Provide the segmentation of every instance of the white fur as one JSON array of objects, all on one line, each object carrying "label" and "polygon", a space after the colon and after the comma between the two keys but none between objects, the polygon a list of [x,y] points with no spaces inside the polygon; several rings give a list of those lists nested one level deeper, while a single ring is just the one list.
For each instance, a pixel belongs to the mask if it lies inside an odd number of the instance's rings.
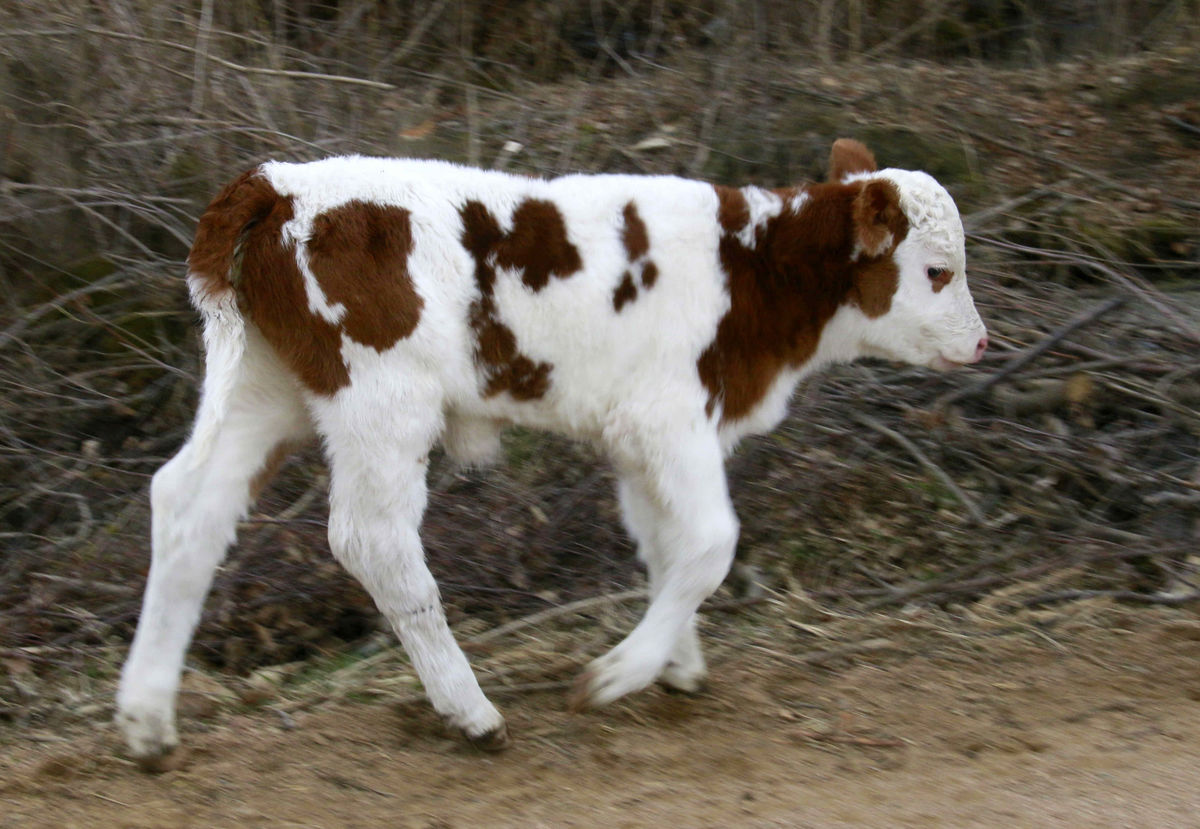
[{"label": "white fur", "polygon": [[[986,331],[976,309],[967,284],[964,231],[957,208],[948,192],[932,177],[923,172],[888,169],[875,173],[852,176],[848,180],[883,178],[895,183],[900,194],[900,204],[910,222],[910,231],[895,253],[900,273],[900,281],[889,312],[878,320],[863,321],[859,354],[877,356],[940,368],[973,362],[979,359],[981,344],[986,344]],[[925,272],[928,266],[947,267],[953,272],[953,279],[939,292],[933,292]]]},{"label": "white fur", "polygon": [[[201,403],[193,437],[174,458],[157,471],[151,485],[153,559],[137,631],[119,688],[117,721],[134,756],[154,757],[171,751],[177,744],[173,709],[183,660],[213,575],[234,535],[236,522],[244,516],[249,505],[250,483],[276,445],[307,440],[313,433],[297,385],[253,327],[231,333],[222,329],[235,326],[226,318],[218,336],[237,340],[244,335],[245,350],[209,346],[205,398],[216,388],[226,390],[222,411]],[[202,300],[201,307],[212,310],[212,303]],[[208,316],[206,331],[214,324],[214,317]]]},{"label": "white fur", "polygon": [[[352,199],[394,205],[410,211],[413,245],[407,269],[424,304],[416,330],[383,353],[343,337],[342,352],[352,383],[329,397],[302,389],[228,296],[194,296],[206,322],[207,374],[193,439],[153,478],[153,564],[138,630],[121,682],[118,722],[137,757],[157,757],[175,747],[174,698],[183,658],[208,585],[249,503],[249,483],[275,445],[319,434],[324,441],[332,471],[329,536],[333,553],[365,585],[400,637],[436,709],[473,738],[502,730],[504,721],[483,694],[448,628],[419,538],[428,451],[438,440],[460,462],[480,463],[496,452],[500,430],[514,422],[593,441],[608,451],[618,473],[621,510],[649,572],[651,601],[643,620],[623,642],[589,667],[584,696],[600,705],[656,680],[693,691],[706,672],[695,629],[695,610],[725,577],[739,532],[724,476],[723,457],[743,435],[769,430],[782,418],[795,382],[823,365],[874,353],[924,364],[968,361],[983,333],[966,287],[961,224],[948,195],[927,176],[899,171],[879,172],[897,184],[914,229],[897,253],[902,275],[892,311],[875,320],[846,305],[828,323],[811,360],[780,375],[757,408],[735,421],[722,422],[720,407],[706,413],[708,394],[696,364],[731,304],[719,260],[718,196],[708,184],[668,177],[578,176],[542,181],[433,162],[349,157],[306,164],[265,163],[260,172],[280,194],[292,197],[295,217],[283,231],[294,248],[311,312],[335,324],[347,310],[328,301],[307,265],[306,243],[315,217]],[[497,269],[494,306],[528,358],[552,364],[549,391],[537,401],[483,395],[468,310],[478,297],[474,260],[464,247],[460,208],[468,199],[482,202],[506,231],[519,204],[532,197],[556,204],[584,267],[533,292],[517,274]],[[652,261],[658,280],[617,312],[612,295],[629,265],[622,241],[622,209],[632,201],[646,227]],[[786,209],[802,214],[809,197],[802,192],[785,202],[774,192],[743,188],[751,216],[741,241],[753,245],[755,230]],[[953,283],[935,296],[923,272],[933,259],[957,271]]]}]

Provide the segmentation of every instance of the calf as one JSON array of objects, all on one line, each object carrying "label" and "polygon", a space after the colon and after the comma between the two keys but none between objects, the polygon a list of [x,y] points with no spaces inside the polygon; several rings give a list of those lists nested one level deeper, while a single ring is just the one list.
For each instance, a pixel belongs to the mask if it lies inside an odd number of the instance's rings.
[{"label": "calf", "polygon": [[828,182],[789,189],[727,188],[677,178],[616,175],[531,179],[429,161],[342,157],[304,164],[268,162],[234,180],[203,213],[189,259],[188,285],[203,319],[207,371],[193,435],[152,480],[152,564],[137,633],[121,678],[117,721],[134,756],[153,768],[175,749],[174,699],[185,653],[212,577],[252,499],[289,450],[318,436],[331,466],[329,537],[333,554],[364,584],[401,639],[434,707],[476,744],[495,749],[507,743],[505,721],[484,695],[450,631],[417,534],[426,500],[427,453],[439,441],[454,460],[477,464],[493,454],[508,423],[544,428],[598,444],[615,464],[622,515],[648,570],[650,601],[644,617],[624,641],[589,666],[579,687],[581,702],[599,706],[654,682],[695,690],[707,670],[695,631],[695,611],[727,574],[738,533],[722,463],[740,437],[775,426],[797,381],[829,363],[872,355],[942,369],[979,360],[986,345],[985,331],[968,292],[962,226],[951,196],[926,173],[877,169],[870,151],[854,140],[834,143]]}]

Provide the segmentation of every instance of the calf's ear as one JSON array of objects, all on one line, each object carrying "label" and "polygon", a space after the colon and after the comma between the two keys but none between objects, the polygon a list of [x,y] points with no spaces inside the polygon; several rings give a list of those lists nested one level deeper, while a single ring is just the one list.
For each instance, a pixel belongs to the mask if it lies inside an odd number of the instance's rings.
[{"label": "calf's ear", "polygon": [[875,158],[869,149],[859,141],[852,139],[842,138],[835,141],[831,150],[828,181],[841,182],[845,177],[853,174],[875,172],[877,168]]},{"label": "calf's ear", "polygon": [[856,243],[861,254],[873,258],[884,254],[903,237],[907,230],[908,224],[899,202],[899,192],[892,182],[884,180],[866,181],[853,201],[852,218]]}]

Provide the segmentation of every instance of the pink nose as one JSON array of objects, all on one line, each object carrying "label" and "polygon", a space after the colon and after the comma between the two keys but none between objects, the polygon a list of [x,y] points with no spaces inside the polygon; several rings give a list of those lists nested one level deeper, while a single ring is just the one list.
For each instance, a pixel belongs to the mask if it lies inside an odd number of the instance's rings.
[{"label": "pink nose", "polygon": [[988,344],[988,339],[986,335],[979,340],[976,348],[973,362],[977,362],[981,359],[987,348]]}]

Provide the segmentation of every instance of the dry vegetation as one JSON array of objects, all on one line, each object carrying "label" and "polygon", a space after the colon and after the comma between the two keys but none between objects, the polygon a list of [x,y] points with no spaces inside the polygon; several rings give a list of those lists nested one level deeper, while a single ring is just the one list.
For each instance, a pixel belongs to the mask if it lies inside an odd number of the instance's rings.
[{"label": "dry vegetation", "polygon": [[[714,606],[727,609],[781,594],[852,616],[874,609],[921,606],[941,614],[1004,613],[1086,597],[1195,606],[1200,590],[1196,551],[1200,502],[1200,53],[1196,2],[1126,2],[978,3],[599,0],[559,3],[524,0],[170,2],[0,2],[0,603],[0,717],[34,722],[65,701],[79,717],[103,716],[110,679],[131,635],[148,558],[146,482],[186,436],[199,368],[195,323],[182,286],[182,260],[204,201],[235,173],[266,157],[303,159],[348,152],[433,156],[539,174],[579,171],[661,172],[771,185],[819,177],[832,137],[859,136],[889,165],[929,169],[955,192],[968,222],[975,294],[996,346],[979,370],[947,376],[875,363],[843,368],[815,382],[796,399],[793,418],[775,435],[748,443],[730,462],[743,529],[738,576]],[[497,623],[639,584],[629,545],[619,530],[609,473],[588,448],[517,431],[507,438],[508,464],[466,476],[435,463],[425,537],[450,610],[465,639]],[[370,600],[331,562],[323,536],[324,467],[315,449],[294,461],[242,528],[242,543],[219,574],[192,652],[198,665],[240,673],[320,655],[360,656],[378,646]],[[54,690],[63,669],[78,677],[71,690]]]}]

